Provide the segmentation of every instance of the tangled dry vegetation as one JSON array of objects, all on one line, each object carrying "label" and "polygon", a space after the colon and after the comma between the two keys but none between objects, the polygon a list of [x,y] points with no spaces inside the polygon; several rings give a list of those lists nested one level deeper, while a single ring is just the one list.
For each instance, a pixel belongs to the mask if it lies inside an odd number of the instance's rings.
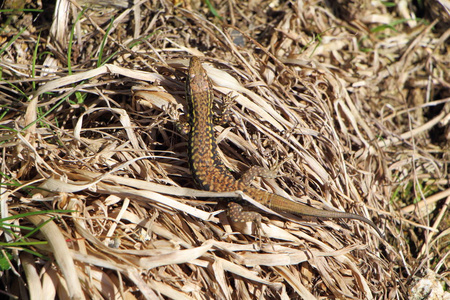
[{"label": "tangled dry vegetation", "polygon": [[[1,14],[0,52],[1,154],[1,293],[20,300],[27,297],[92,299],[421,299],[421,293],[443,298],[450,285],[449,173],[450,69],[448,11],[437,2],[379,1],[134,1],[60,1],[54,7],[51,1],[7,1]],[[227,98],[232,100],[231,121],[215,127],[223,161],[238,176],[252,165],[278,169],[279,178],[254,180],[255,186],[319,208],[357,213],[374,221],[386,237],[384,241],[366,223],[350,220],[314,220],[287,221],[264,212],[261,236],[228,221],[219,204],[224,196],[197,190],[188,170],[186,139],[176,128],[186,119],[185,74],[189,56],[200,56],[213,83],[218,106]],[[425,278],[436,285],[426,290],[421,285]]]}]

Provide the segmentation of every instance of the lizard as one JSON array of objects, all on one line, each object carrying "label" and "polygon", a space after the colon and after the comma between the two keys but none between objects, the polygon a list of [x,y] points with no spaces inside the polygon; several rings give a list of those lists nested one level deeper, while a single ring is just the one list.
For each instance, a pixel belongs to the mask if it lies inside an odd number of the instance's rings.
[{"label": "lizard", "polygon": [[[212,84],[198,57],[193,56],[190,60],[186,82],[186,96],[188,104],[188,123],[189,127],[188,142],[188,156],[190,169],[195,182],[204,190],[220,192],[241,191],[259,203],[278,213],[290,213],[301,217],[304,216],[322,218],[338,218],[359,220],[368,224],[383,238],[383,234],[372,221],[362,216],[353,213],[333,211],[319,209],[297,202],[292,201],[282,196],[253,187],[248,184],[249,180],[259,174],[262,167],[251,169],[240,179],[236,179],[220,159],[214,132],[214,120],[213,103],[214,97]],[[260,220],[260,214],[255,211],[244,211],[241,205],[230,200],[228,214],[233,222],[246,222]]]}]

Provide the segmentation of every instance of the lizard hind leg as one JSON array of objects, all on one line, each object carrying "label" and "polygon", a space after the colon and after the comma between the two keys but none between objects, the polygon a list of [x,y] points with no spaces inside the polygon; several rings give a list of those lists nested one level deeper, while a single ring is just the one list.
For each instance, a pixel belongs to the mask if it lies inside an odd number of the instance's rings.
[{"label": "lizard hind leg", "polygon": [[240,180],[245,184],[250,184],[251,181],[257,177],[270,178],[276,178],[281,176],[283,175],[278,175],[280,169],[283,164],[292,158],[289,155],[288,157],[281,161],[276,164],[273,168],[269,169],[259,166],[253,166],[248,169],[241,177]]},{"label": "lizard hind leg", "polygon": [[261,216],[258,212],[250,211],[244,211],[243,207],[239,204],[235,202],[229,202],[228,207],[228,215],[232,222],[257,222],[261,223]]},{"label": "lizard hind leg", "polygon": [[[228,202],[228,209],[227,213],[229,218],[230,218],[231,222],[235,223],[234,225],[247,223],[248,222],[252,222],[252,229],[247,233],[252,234],[255,232],[261,242],[261,234],[266,235],[262,228],[262,224],[261,222],[262,216],[258,212],[252,211],[244,211],[243,207],[239,204],[235,202]],[[249,230],[244,230],[242,227],[238,230],[243,233]]]},{"label": "lizard hind leg", "polygon": [[281,175],[277,175],[279,167],[277,165],[275,169],[269,169],[259,166],[253,166],[249,169],[242,175],[240,180],[245,184],[250,184],[251,181],[257,177],[272,178],[276,178],[280,176]]}]

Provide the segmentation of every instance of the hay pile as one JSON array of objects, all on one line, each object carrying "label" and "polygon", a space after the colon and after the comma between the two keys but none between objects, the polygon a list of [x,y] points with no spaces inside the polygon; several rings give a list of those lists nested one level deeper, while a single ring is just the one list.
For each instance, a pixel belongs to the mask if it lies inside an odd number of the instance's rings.
[{"label": "hay pile", "polygon": [[[449,288],[449,173],[450,69],[448,11],[438,2],[427,1],[425,8],[408,2],[328,1],[135,1],[84,1],[72,2],[5,2],[1,18],[0,49],[1,156],[2,294],[23,298],[29,295],[51,298],[140,299],[328,299],[335,298],[376,299],[420,297],[420,278],[425,277],[438,285],[430,289],[439,297],[443,287]],[[201,56],[215,89],[217,108],[231,100],[231,121],[215,127],[223,161],[238,176],[254,165],[278,169],[279,178],[254,180],[255,186],[319,208],[352,212],[372,219],[387,237],[384,241],[366,223],[350,220],[314,220],[287,221],[266,213],[261,233],[229,223],[219,204],[224,196],[197,190],[188,169],[186,138],[177,128],[186,119],[185,74],[189,56]]]}]

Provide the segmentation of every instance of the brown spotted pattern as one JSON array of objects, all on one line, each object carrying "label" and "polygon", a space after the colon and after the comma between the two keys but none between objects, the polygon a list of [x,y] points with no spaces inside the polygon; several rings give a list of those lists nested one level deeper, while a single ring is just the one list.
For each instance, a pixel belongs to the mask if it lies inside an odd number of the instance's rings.
[{"label": "brown spotted pattern", "polygon": [[[322,210],[311,207],[253,187],[243,180],[236,180],[219,158],[214,132],[213,95],[212,85],[198,57],[191,57],[186,84],[186,91],[189,110],[189,123],[190,127],[189,138],[189,161],[191,171],[196,182],[205,190],[221,192],[240,190],[262,204],[278,212],[286,212],[301,216],[307,216],[325,218],[342,218],[359,220],[368,224],[376,230],[379,235],[384,236],[372,221],[358,215],[350,213]],[[256,220],[260,218],[259,214],[255,212],[244,212],[239,204],[231,203],[229,213],[233,221],[243,222]]]}]

